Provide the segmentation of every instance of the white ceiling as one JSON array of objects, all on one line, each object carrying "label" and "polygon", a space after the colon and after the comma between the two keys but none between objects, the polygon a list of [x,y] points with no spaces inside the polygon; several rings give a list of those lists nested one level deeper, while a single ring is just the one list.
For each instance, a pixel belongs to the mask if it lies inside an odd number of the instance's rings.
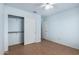
[{"label": "white ceiling", "polygon": [[39,14],[43,16],[48,16],[55,13],[59,12],[66,9],[71,8],[75,6],[79,6],[79,4],[77,3],[57,3],[53,5],[55,7],[49,10],[44,10],[46,9],[39,7],[43,4],[41,3],[5,3],[5,5],[13,7],[18,8],[23,10],[33,12],[34,11],[38,12],[36,13]]}]

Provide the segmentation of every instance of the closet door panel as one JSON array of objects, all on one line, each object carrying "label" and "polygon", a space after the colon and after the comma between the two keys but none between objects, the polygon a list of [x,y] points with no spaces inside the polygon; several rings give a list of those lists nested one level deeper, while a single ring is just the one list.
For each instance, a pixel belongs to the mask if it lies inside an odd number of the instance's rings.
[{"label": "closet door panel", "polygon": [[31,42],[35,42],[35,20],[33,16],[29,18],[29,28],[30,40]]},{"label": "closet door panel", "polygon": [[35,38],[36,42],[40,42],[41,40],[41,16],[40,15],[36,15],[35,18],[36,24],[36,28],[35,26],[36,30],[35,36],[36,35],[35,37],[37,38]]},{"label": "closet door panel", "polygon": [[32,43],[40,42],[41,40],[41,16],[40,15],[32,14],[34,15],[29,15],[29,16],[25,18],[25,23],[24,21],[25,30],[24,28],[25,32],[24,35],[25,33],[24,37],[25,37],[24,41],[24,45]]},{"label": "closet door panel", "polygon": [[25,32],[24,33],[24,45],[32,43],[36,42],[35,41],[35,20],[33,16],[34,15],[30,15],[27,17],[25,17],[24,28]]}]

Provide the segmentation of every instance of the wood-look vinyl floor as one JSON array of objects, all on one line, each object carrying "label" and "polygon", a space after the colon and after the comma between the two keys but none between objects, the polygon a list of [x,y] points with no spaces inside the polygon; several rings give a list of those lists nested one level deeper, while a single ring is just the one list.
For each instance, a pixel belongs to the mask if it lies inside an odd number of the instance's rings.
[{"label": "wood-look vinyl floor", "polygon": [[72,48],[59,44],[57,44],[57,43],[45,40],[42,40],[42,42],[38,43],[29,44],[24,46],[24,45],[21,44],[9,47],[9,52],[8,50],[7,55],[79,55],[79,50]]}]

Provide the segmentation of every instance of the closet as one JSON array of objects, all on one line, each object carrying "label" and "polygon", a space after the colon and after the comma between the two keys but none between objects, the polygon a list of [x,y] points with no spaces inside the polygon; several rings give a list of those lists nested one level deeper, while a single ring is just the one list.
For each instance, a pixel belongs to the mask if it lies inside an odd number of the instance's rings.
[{"label": "closet", "polygon": [[37,14],[28,12],[27,11],[23,11],[23,10],[11,7],[6,7],[5,10],[4,25],[4,34],[5,32],[4,37],[4,50],[7,51],[8,51],[8,46],[16,45],[17,44],[24,43],[24,45],[30,44],[33,43],[41,42],[41,16]]},{"label": "closet", "polygon": [[22,43],[24,42],[24,21],[23,17],[13,16],[14,15],[9,15],[8,18],[8,44],[9,46]]}]

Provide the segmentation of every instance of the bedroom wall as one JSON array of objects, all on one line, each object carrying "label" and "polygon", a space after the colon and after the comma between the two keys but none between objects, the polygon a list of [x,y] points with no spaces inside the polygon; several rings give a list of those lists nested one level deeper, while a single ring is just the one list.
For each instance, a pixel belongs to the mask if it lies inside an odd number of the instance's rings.
[{"label": "bedroom wall", "polygon": [[43,24],[42,26],[42,30],[43,34],[42,32],[42,38],[46,39],[50,41],[53,41],[58,43],[63,44],[67,46],[68,46],[79,49],[79,7],[73,7],[75,8],[68,9],[57,13],[50,16],[44,18]]},{"label": "bedroom wall", "polygon": [[2,7],[5,5],[1,4],[0,5],[0,54],[3,54],[3,45],[4,47],[3,43],[4,37],[3,31],[4,33],[3,28],[4,30],[3,25],[4,25],[3,22],[3,12],[4,8]]}]

